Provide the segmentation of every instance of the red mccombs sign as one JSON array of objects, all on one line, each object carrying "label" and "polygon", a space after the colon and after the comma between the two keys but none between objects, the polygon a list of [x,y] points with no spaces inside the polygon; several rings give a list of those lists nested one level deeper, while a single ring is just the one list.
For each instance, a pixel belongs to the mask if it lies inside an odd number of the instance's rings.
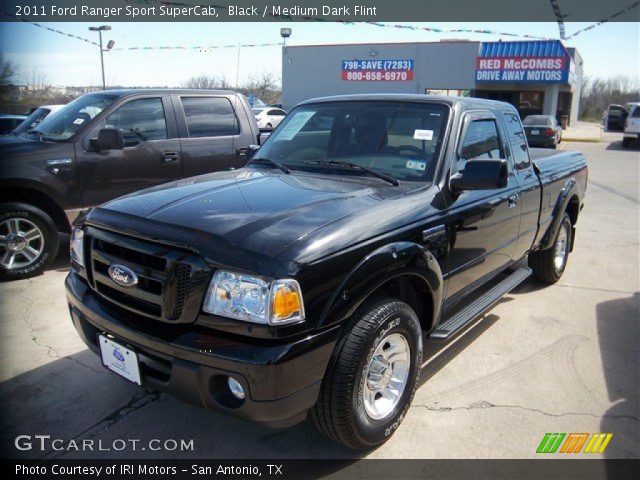
[{"label": "red mccombs sign", "polygon": [[565,57],[477,57],[476,62],[476,82],[519,82],[542,83],[564,83],[568,81],[569,69],[569,59]]}]

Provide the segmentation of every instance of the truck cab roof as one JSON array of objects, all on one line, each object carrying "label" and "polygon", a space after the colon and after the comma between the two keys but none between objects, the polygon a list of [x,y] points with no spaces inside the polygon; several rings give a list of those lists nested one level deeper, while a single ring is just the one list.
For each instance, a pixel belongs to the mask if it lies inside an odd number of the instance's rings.
[{"label": "truck cab roof", "polygon": [[502,109],[516,111],[515,107],[508,103],[495,100],[482,99],[478,98],[453,96],[443,96],[416,94],[392,94],[383,93],[379,94],[357,94],[339,95],[314,98],[300,103],[299,105],[303,105],[317,103],[347,101],[395,101],[414,102],[437,103],[444,103],[452,106],[459,105],[465,109],[472,109],[476,108],[485,109],[494,109],[498,107]]},{"label": "truck cab roof", "polygon": [[230,90],[216,89],[201,89],[179,88],[130,88],[126,89],[118,89],[90,92],[96,94],[108,94],[119,97],[134,95],[163,94],[207,94],[230,95],[238,95],[241,93]]}]

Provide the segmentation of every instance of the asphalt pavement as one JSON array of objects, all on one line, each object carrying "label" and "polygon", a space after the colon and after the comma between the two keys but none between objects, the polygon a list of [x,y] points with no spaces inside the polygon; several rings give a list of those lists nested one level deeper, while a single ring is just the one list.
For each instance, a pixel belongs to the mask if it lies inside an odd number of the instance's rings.
[{"label": "asphalt pavement", "polygon": [[[35,458],[357,458],[532,458],[546,432],[609,432],[614,434],[604,455],[594,454],[588,458],[637,458],[640,453],[640,429],[639,196],[640,150],[622,150],[619,134],[604,134],[600,143],[563,143],[560,148],[585,152],[590,170],[586,204],[578,222],[576,244],[563,279],[555,286],[542,286],[531,279],[509,294],[470,331],[446,349],[427,342],[421,385],[404,422],[387,444],[365,454],[348,450],[323,437],[309,421],[280,431],[209,412],[126,382],[105,370],[99,359],[86,349],[71,324],[62,285],[68,269],[68,257],[63,253],[50,270],[33,279],[0,284],[0,446],[4,456]],[[68,444],[93,444],[93,449],[57,450]],[[43,450],[35,435],[51,436],[42,440]]]}]

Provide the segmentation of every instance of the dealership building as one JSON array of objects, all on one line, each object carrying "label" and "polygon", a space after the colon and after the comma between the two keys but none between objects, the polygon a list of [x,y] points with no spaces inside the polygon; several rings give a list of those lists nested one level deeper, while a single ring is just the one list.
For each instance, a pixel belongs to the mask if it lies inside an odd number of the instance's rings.
[{"label": "dealership building", "polygon": [[284,109],[290,109],[301,101],[320,96],[361,93],[404,93],[434,95],[460,95],[501,100],[512,104],[519,110],[522,117],[532,114],[554,114],[560,122],[565,115],[569,124],[576,122],[578,115],[583,60],[575,49],[565,47],[560,40],[488,42],[449,40],[437,42],[322,45],[289,46],[283,47],[282,94]]}]

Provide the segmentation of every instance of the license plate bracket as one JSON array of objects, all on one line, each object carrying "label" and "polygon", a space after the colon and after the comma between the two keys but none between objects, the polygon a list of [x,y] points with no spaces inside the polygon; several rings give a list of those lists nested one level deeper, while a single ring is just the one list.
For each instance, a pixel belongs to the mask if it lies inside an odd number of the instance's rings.
[{"label": "license plate bracket", "polygon": [[138,356],[136,352],[109,337],[99,334],[98,339],[103,365],[111,371],[128,380],[141,386],[141,380]]}]

